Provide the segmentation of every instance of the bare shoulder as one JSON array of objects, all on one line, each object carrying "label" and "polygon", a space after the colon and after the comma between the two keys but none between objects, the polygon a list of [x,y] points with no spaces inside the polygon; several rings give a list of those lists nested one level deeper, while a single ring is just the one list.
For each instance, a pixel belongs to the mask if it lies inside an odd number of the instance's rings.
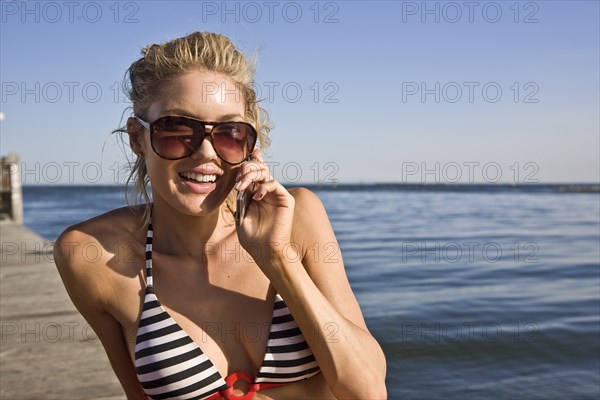
[{"label": "bare shoulder", "polygon": [[303,219],[314,222],[314,218],[327,218],[327,214],[324,205],[318,196],[312,191],[303,187],[289,188],[289,193],[294,197],[295,203],[295,223],[301,221],[297,221],[297,217],[303,217]]},{"label": "bare shoulder", "polygon": [[[106,261],[110,261],[112,257],[119,255],[120,246],[133,245],[140,242],[140,238],[146,227],[142,225],[141,215],[138,211],[124,207],[106,213],[69,227],[60,235],[55,243],[55,251],[58,256],[59,266],[74,266],[84,264],[102,264]],[[125,258],[113,259],[112,265],[120,264]]]},{"label": "bare shoulder", "polygon": [[308,189],[304,188],[295,188],[290,191],[295,200],[294,216],[292,234],[292,242],[300,249],[304,265],[312,276],[320,272],[316,271],[321,267],[323,262],[330,263],[335,262],[343,270],[343,265],[339,251],[339,245],[325,208],[319,197],[315,193]]},{"label": "bare shoulder", "polygon": [[115,282],[120,277],[133,277],[137,275],[140,269],[139,260],[143,255],[144,228],[141,223],[141,213],[126,207],[117,209],[69,227],[56,240],[54,248],[54,260],[67,290],[75,303],[79,296],[85,296],[94,299],[94,305],[106,305],[115,289]]},{"label": "bare shoulder", "polygon": [[307,202],[316,201],[320,202],[319,198],[314,192],[307,188],[303,187],[295,187],[288,189],[288,192],[295,198],[296,202],[300,201],[301,202]]},{"label": "bare shoulder", "polygon": [[305,243],[319,239],[324,239],[331,240],[334,236],[326,210],[320,198],[313,192],[307,188],[299,187],[288,190],[294,198],[295,202],[294,218],[293,227],[293,240],[301,243]]},{"label": "bare shoulder", "polygon": [[142,285],[141,277],[144,266],[145,230],[142,224],[141,213],[127,208],[121,208],[69,227],[59,237],[55,243],[54,259],[66,290],[74,305],[94,330],[105,349],[114,370],[129,397],[141,398],[140,386],[135,377],[128,352],[129,348],[127,332],[131,332],[140,311],[140,292]]},{"label": "bare shoulder", "polygon": [[295,207],[292,234],[292,242],[301,250],[302,264],[315,284],[336,309],[346,318],[361,328],[367,330],[360,308],[349,283],[346,273],[341,250],[323,203],[316,194],[305,188],[289,190],[296,202]]}]

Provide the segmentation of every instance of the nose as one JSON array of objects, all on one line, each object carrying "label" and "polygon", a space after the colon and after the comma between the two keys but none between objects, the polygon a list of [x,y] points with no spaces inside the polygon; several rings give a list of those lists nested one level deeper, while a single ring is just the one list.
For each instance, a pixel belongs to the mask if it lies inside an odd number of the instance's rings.
[{"label": "nose", "polygon": [[214,159],[219,158],[214,148],[213,144],[211,140],[210,131],[211,126],[207,126],[206,131],[206,135],[199,148],[189,157],[199,160]]}]

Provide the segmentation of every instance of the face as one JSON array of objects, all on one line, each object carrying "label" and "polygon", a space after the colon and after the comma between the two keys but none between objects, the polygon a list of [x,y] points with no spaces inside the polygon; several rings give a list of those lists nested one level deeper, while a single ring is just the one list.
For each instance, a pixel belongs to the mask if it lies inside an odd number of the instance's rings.
[{"label": "face", "polygon": [[[182,213],[190,215],[207,215],[218,209],[232,189],[234,184],[239,165],[233,166],[222,161],[218,156],[209,137],[205,138],[200,147],[194,154],[179,160],[167,160],[160,157],[152,149],[149,131],[144,129],[134,121],[130,120],[130,138],[133,150],[144,156],[151,184],[154,202],[158,204],[164,203]],[[241,94],[237,89],[234,82],[225,76],[206,71],[195,71],[169,79],[163,86],[160,97],[150,105],[146,118],[149,123],[161,117],[172,115],[185,116],[205,121],[222,122],[244,121],[245,105]]]}]

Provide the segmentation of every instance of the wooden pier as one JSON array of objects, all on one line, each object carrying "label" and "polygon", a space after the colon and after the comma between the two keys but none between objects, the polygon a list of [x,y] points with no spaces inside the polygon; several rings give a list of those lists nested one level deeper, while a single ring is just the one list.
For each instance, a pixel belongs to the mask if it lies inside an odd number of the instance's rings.
[{"label": "wooden pier", "polygon": [[1,221],[0,282],[0,322],[1,326],[0,351],[0,399],[14,400],[21,399],[125,399],[123,391],[111,368],[102,346],[94,332],[71,303],[54,264],[52,256],[53,245],[23,226],[10,221]]},{"label": "wooden pier", "polygon": [[0,161],[0,170],[1,174],[0,185],[0,220],[11,220],[20,225],[23,223],[23,209],[22,192],[19,159],[16,154],[10,154],[5,157],[2,157]]},{"label": "wooden pier", "polygon": [[0,224],[0,399],[12,400],[25,399],[125,399],[123,391],[111,368],[102,346],[94,332],[74,307],[65,290],[53,260],[53,244],[23,226],[21,183],[17,156],[2,157],[2,190],[1,195],[2,217]]}]

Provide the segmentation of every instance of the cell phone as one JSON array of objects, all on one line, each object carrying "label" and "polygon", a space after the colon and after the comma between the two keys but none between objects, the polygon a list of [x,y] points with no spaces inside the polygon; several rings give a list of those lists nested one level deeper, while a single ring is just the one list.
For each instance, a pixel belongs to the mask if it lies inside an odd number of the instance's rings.
[{"label": "cell phone", "polygon": [[239,227],[242,225],[245,214],[247,209],[249,205],[253,194],[249,189],[251,188],[246,188],[238,193],[236,199],[236,205],[235,218],[236,226]]},{"label": "cell phone", "polygon": [[[255,185],[251,185],[243,190],[239,192],[236,197],[236,205],[235,218],[236,226],[240,227],[243,222],[245,215],[247,209],[250,203],[252,197],[254,193],[250,189]],[[248,156],[248,161],[253,161],[256,159],[252,156]]]}]

